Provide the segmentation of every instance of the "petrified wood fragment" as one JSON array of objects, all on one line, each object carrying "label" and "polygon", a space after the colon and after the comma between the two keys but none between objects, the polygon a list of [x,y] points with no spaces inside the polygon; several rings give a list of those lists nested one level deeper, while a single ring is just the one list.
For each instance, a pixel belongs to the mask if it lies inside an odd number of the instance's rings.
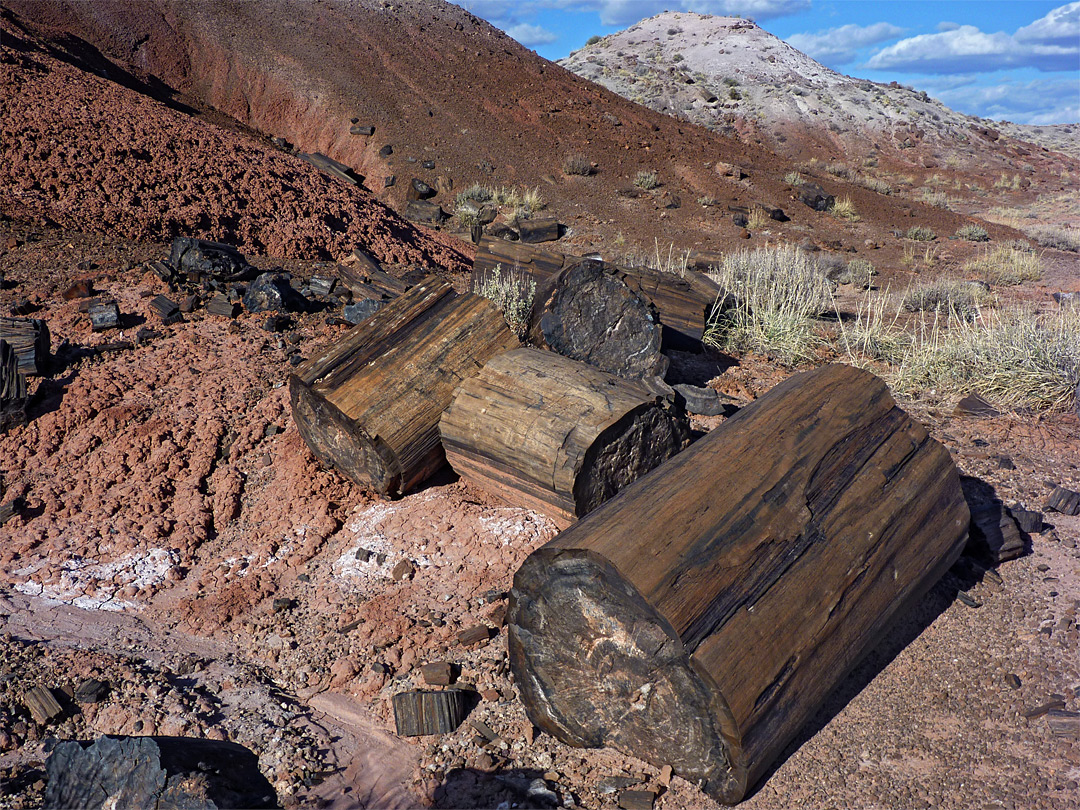
[{"label": "petrified wood fragment", "polygon": [[883,381],[864,371],[836,364],[790,378],[658,469],[640,479],[528,557],[515,576],[508,617],[510,660],[526,711],[535,724],[573,746],[614,746],[696,782],[719,801],[739,802],[854,664],[879,641],[890,620],[914,601],[954,563],[964,545],[970,515],[949,453],[895,405]]},{"label": "petrified wood fragment", "polygon": [[440,421],[440,433],[449,463],[460,475],[510,503],[538,510],[564,526],[600,505],[627,485],[680,451],[690,436],[685,419],[641,382],[625,380],[560,355],[531,348],[523,348],[491,358],[478,375],[463,383]]},{"label": "petrified wood fragment", "polygon": [[290,379],[292,412],[299,431],[316,456],[354,480],[384,495],[404,492],[424,480],[446,462],[437,426],[458,385],[478,372],[493,355],[519,346],[517,338],[509,331],[499,310],[487,300],[473,294],[457,295],[447,282],[431,276],[350,330],[345,336],[301,365]]}]

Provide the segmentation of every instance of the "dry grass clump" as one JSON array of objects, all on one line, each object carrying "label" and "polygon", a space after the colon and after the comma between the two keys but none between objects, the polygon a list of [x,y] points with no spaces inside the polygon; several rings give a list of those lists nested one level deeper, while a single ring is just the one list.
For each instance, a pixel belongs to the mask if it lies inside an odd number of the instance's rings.
[{"label": "dry grass clump", "polygon": [[563,172],[567,175],[590,176],[594,173],[594,168],[591,161],[583,155],[579,154],[569,155],[564,161],[562,168]]},{"label": "dry grass clump", "polygon": [[1080,308],[1070,307],[1042,315],[1021,308],[989,313],[975,321],[951,318],[946,326],[936,323],[916,338],[902,360],[893,386],[907,393],[932,389],[938,392],[967,393],[975,389],[1003,409],[1029,408],[1058,410],[1075,407],[1080,374]]},{"label": "dry grass clump", "polygon": [[644,190],[650,190],[660,186],[659,179],[657,172],[642,170],[635,175],[633,182],[635,186]]},{"label": "dry grass clump", "polygon": [[1080,252],[1080,231],[1067,227],[1051,225],[1038,225],[1025,229],[1025,232],[1041,246],[1064,251]]},{"label": "dry grass clump", "polygon": [[837,177],[850,181],[856,181],[857,173],[850,167],[841,163],[831,163],[824,167],[825,171]]},{"label": "dry grass clump", "polygon": [[795,186],[800,186],[806,182],[799,172],[795,171],[789,171],[783,178],[785,183]]},{"label": "dry grass clump", "polygon": [[490,300],[500,309],[509,328],[522,339],[527,331],[536,293],[536,282],[517,267],[507,273],[503,273],[501,264],[497,264],[489,277],[482,281],[474,281],[473,292]]},{"label": "dry grass clump", "polygon": [[992,297],[988,291],[977,282],[960,281],[943,277],[938,279],[914,285],[901,295],[900,304],[903,309],[909,312],[924,312],[952,316],[968,322],[978,316],[982,307],[992,302]]},{"label": "dry grass clump", "polygon": [[726,256],[722,265],[711,275],[731,297],[719,302],[710,317],[704,341],[724,351],[753,351],[773,357],[786,364],[795,364],[811,359],[820,342],[814,320],[831,308],[831,283],[805,252],[796,247],[782,246],[735,253]]},{"label": "dry grass clump", "polygon": [[746,226],[748,230],[753,231],[760,230],[767,226],[771,220],[768,214],[760,207],[753,207],[750,211]]},{"label": "dry grass clump", "polygon": [[978,225],[972,224],[965,224],[959,228],[956,232],[957,237],[966,241],[977,242],[986,242],[990,240],[989,234],[986,229]]},{"label": "dry grass clump", "polygon": [[1041,279],[1043,270],[1041,258],[1032,251],[1022,250],[1007,246],[1000,246],[994,249],[986,251],[983,255],[968,262],[965,266],[966,270],[979,273],[988,283],[1008,286]]},{"label": "dry grass clump", "polygon": [[829,208],[829,212],[835,217],[852,221],[858,221],[860,218],[850,197],[845,197],[835,200],[831,207]]},{"label": "dry grass clump", "polygon": [[839,278],[840,283],[847,283],[861,289],[870,289],[873,285],[873,279],[877,272],[873,264],[866,259],[856,258],[848,262],[846,270]]},{"label": "dry grass clump", "polygon": [[859,185],[867,189],[886,196],[893,194],[893,189],[891,185],[885,181],[874,177],[860,175],[856,181]]},{"label": "dry grass clump", "polygon": [[934,231],[923,226],[912,226],[906,233],[906,238],[915,241],[932,241],[937,238]]},{"label": "dry grass clump", "polygon": [[868,292],[865,301],[861,301],[857,309],[855,321],[851,324],[845,324],[844,320],[838,317],[842,347],[852,361],[858,364],[858,358],[865,357],[892,364],[900,363],[912,344],[912,336],[898,324],[903,308],[895,307],[890,317],[890,297],[887,293],[875,296]]}]

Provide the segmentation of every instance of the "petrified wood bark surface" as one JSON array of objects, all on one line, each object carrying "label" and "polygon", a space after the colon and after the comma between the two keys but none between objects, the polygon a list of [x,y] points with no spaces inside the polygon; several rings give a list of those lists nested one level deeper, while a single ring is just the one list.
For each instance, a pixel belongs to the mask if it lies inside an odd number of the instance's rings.
[{"label": "petrified wood bark surface", "polygon": [[865,371],[836,364],[790,378],[682,453],[639,480],[531,555],[515,575],[508,620],[511,663],[523,702],[534,724],[577,746],[612,745],[697,782],[720,801],[738,802],[855,663],[877,642],[889,621],[926,591],[957,558],[965,542],[969,516],[956,470],[947,451],[895,404],[883,382]]},{"label": "petrified wood bark surface", "polygon": [[299,431],[315,455],[354,480],[384,494],[405,492],[437,470],[445,461],[438,431],[439,420],[461,381],[475,375],[490,357],[521,344],[506,326],[500,311],[485,299],[471,294],[457,295],[446,281],[431,276],[349,331],[344,337],[304,363],[290,379],[291,406]]},{"label": "petrified wood bark surface", "polygon": [[542,289],[538,289],[530,326],[530,342],[576,360],[584,362],[613,374],[630,379],[665,375],[669,361],[661,352],[662,333],[656,309],[648,300],[629,287],[614,268],[601,261],[587,259],[564,269],[550,279]]},{"label": "petrified wood bark surface", "polygon": [[535,509],[566,525],[600,505],[625,486],[680,451],[690,434],[685,419],[639,382],[625,380],[557,354],[524,347],[492,358],[478,375],[462,384],[440,422],[440,432],[449,463],[459,474],[510,503]]}]

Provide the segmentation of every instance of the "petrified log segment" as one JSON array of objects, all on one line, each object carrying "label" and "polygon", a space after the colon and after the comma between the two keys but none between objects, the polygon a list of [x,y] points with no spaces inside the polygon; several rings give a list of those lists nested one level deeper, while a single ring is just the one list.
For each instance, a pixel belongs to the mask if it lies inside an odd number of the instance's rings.
[{"label": "petrified log segment", "polygon": [[955,561],[965,542],[969,516],[957,472],[946,450],[896,406],[883,382],[867,372],[836,364],[792,377],[660,468],[636,482],[530,556],[516,574],[508,614],[511,665],[531,721],[568,743],[580,746],[612,745],[703,784],[706,791],[725,803],[739,801],[853,665],[878,641],[891,618],[911,604]]},{"label": "petrified log segment", "polygon": [[661,352],[662,335],[658,315],[654,306],[628,286],[614,267],[598,260],[586,259],[563,270],[551,278],[542,290],[538,289],[529,330],[530,341],[536,345],[625,378],[632,379],[665,375],[669,361]]},{"label": "petrified log segment", "polygon": [[569,358],[531,348],[522,348],[492,358],[478,375],[462,384],[440,422],[440,433],[449,463],[459,474],[510,503],[540,511],[565,526],[594,509],[630,483],[680,451],[690,435],[685,420],[640,382],[624,380]]},{"label": "petrified log segment", "polygon": [[0,339],[0,432],[5,432],[9,427],[25,425],[27,421],[25,410],[28,397],[26,380],[19,368],[17,355],[11,346],[4,340]]},{"label": "petrified log segment", "polygon": [[302,364],[290,379],[292,411],[300,433],[316,456],[357,482],[372,487],[378,494],[402,493],[424,480],[445,462],[437,423],[461,381],[474,375],[493,355],[519,346],[498,309],[478,295],[456,295],[448,283],[431,276],[352,329],[337,342]]},{"label": "petrified log segment", "polygon": [[[533,245],[513,243],[502,239],[485,236],[480,239],[473,265],[472,280],[472,289],[479,289],[494,276],[512,272],[526,276],[541,286],[553,276],[565,267],[568,258],[561,253],[544,249]],[[571,256],[571,261],[578,261]]]},{"label": "petrified log segment", "polygon": [[663,347],[694,351],[700,350],[709,315],[723,297],[720,286],[708,276],[692,271],[679,275],[646,267],[633,267],[620,269],[622,279],[636,292],[655,306],[663,327]]},{"label": "petrified log segment", "polygon": [[40,375],[44,373],[50,354],[50,335],[46,322],[39,319],[0,317],[0,338],[8,343],[14,351],[18,359],[19,371],[25,375]]},{"label": "petrified log segment", "polygon": [[397,733],[401,736],[418,736],[450,733],[460,725],[468,712],[463,691],[456,689],[443,691],[423,691],[417,690],[393,695],[392,702]]}]

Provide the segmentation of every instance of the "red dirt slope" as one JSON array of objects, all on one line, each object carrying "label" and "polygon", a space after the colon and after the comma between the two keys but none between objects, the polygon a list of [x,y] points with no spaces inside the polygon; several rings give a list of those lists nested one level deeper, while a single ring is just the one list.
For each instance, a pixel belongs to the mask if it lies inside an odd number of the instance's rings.
[{"label": "red dirt slope", "polygon": [[45,47],[4,18],[0,35],[0,92],[6,103],[0,134],[0,212],[17,219],[50,221],[69,229],[107,233],[133,239],[167,240],[180,233],[227,241],[247,251],[279,256],[314,258],[339,256],[360,243],[385,262],[427,264],[451,270],[462,268],[467,259],[458,240],[423,231],[404,221],[365,191],[327,178],[296,158],[170,108],[153,99],[54,57]]}]

